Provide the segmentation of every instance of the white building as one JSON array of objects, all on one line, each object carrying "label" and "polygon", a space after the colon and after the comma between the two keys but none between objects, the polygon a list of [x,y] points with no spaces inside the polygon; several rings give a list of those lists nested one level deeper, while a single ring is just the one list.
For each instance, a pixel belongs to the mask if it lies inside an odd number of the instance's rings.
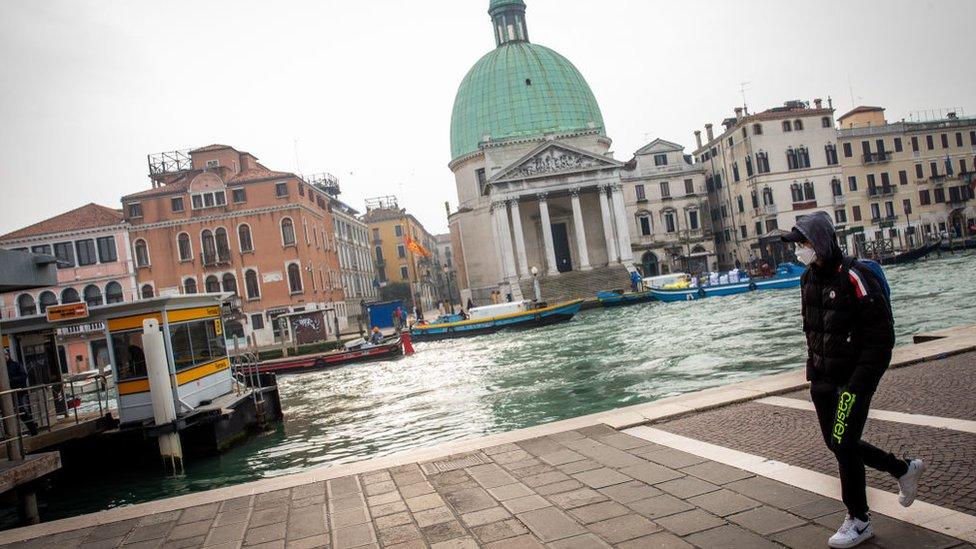
[{"label": "white building", "polygon": [[333,197],[332,204],[335,243],[339,259],[341,283],[344,292],[348,325],[352,327],[358,326],[362,301],[374,301],[378,296],[378,290],[375,281],[376,276],[373,267],[368,226],[358,218],[359,212],[350,206]]}]

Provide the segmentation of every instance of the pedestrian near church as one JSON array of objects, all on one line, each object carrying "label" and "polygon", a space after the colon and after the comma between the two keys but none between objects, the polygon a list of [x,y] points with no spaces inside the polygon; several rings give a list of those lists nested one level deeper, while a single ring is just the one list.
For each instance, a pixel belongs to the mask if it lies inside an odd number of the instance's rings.
[{"label": "pedestrian near church", "polygon": [[894,344],[894,323],[886,282],[881,271],[864,262],[844,256],[839,246],[830,216],[823,211],[797,219],[795,228],[782,240],[796,244],[797,259],[808,267],[801,278],[802,318],[808,347],[807,378],[811,383],[811,394],[825,443],[836,456],[847,518],[828,542],[829,547],[844,548],[857,546],[874,535],[866,498],[865,465],[888,473],[898,481],[900,504],[907,507],[913,503],[924,465],[921,459],[902,459],[861,439],[872,397],[889,364]]}]

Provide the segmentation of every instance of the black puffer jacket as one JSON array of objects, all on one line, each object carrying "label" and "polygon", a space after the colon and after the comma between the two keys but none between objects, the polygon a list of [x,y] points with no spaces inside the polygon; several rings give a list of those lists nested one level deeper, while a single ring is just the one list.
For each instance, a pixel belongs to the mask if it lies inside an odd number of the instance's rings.
[{"label": "black puffer jacket", "polygon": [[797,228],[813,245],[818,257],[824,260],[821,265],[812,264],[802,276],[802,295],[803,325],[808,347],[807,380],[826,380],[838,386],[850,386],[855,392],[867,390],[873,391],[889,364],[894,343],[893,317],[879,282],[867,267],[849,258],[844,258],[837,243],[832,222],[828,214],[820,212],[797,220]]}]

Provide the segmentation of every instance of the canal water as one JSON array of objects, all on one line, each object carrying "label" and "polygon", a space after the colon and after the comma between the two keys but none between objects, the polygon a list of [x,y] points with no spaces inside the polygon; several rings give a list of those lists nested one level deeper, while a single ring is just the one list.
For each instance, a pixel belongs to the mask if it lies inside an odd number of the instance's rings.
[{"label": "canal water", "polygon": [[[100,471],[71,480],[62,478],[41,495],[42,517],[47,520],[290,473],[313,467],[355,461],[453,440],[506,431],[626,406],[795,368],[805,361],[805,345],[801,330],[798,290],[761,292],[685,303],[651,303],[623,308],[582,312],[570,322],[540,329],[416,345],[417,354],[396,361],[355,365],[322,372],[279,377],[285,419],[278,429],[252,439],[221,456],[189,463],[185,477],[167,478],[152,471]],[[898,344],[909,344],[914,333],[976,322],[976,254],[966,253],[886,269],[892,289]]]}]

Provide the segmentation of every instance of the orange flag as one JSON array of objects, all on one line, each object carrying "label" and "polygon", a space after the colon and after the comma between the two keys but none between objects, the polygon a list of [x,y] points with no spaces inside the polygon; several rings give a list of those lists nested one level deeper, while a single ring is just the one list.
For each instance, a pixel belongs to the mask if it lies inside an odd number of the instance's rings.
[{"label": "orange flag", "polygon": [[405,236],[405,244],[408,249],[415,254],[420,255],[424,257],[429,257],[433,254],[429,251],[420,244],[408,236]]}]

